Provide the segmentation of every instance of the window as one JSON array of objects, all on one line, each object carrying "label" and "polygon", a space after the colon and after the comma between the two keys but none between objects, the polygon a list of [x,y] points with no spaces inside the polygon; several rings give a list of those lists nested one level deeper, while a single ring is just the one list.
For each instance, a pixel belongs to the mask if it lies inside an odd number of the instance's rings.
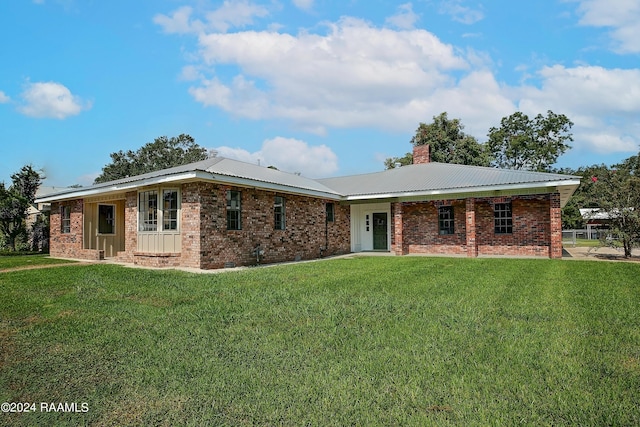
[{"label": "window", "polygon": [[447,235],[454,234],[454,212],[452,206],[443,206],[438,208],[439,222],[439,235]]},{"label": "window", "polygon": [[163,190],[163,230],[177,230],[178,226],[178,191],[174,189],[170,190]]},{"label": "window", "polygon": [[156,231],[158,222],[157,213],[157,199],[158,195],[156,190],[151,191],[139,192],[139,202],[138,206],[139,210],[139,231]]},{"label": "window", "polygon": [[333,222],[335,218],[334,208],[334,204],[332,203],[326,203],[325,207],[326,209],[326,222]]},{"label": "window", "polygon": [[60,206],[61,226],[61,233],[67,234],[70,233],[71,224],[71,220],[70,215],[71,211],[70,206],[66,205],[64,206]]},{"label": "window", "polygon": [[284,197],[279,196],[275,196],[274,205],[274,228],[277,230],[285,230],[285,201]]},{"label": "window", "polygon": [[115,205],[98,205],[98,234],[115,234]]},{"label": "window", "polygon": [[512,207],[511,203],[496,203],[494,206],[494,216],[495,234],[509,234],[513,232]]},{"label": "window", "polygon": [[236,191],[228,190],[226,195],[227,203],[227,230],[241,230],[241,191]]}]

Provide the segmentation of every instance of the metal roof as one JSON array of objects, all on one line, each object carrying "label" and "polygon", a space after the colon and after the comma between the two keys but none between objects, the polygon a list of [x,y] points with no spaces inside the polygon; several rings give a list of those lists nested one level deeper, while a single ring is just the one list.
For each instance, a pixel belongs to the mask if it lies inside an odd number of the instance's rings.
[{"label": "metal roof", "polygon": [[436,196],[495,191],[521,190],[526,188],[557,187],[570,187],[570,192],[565,191],[563,205],[579,184],[580,177],[568,175],[525,171],[432,162],[422,164],[410,165],[374,173],[322,179],[318,181],[346,196],[347,200],[353,200],[373,198],[395,198],[431,195]]},{"label": "metal roof", "polygon": [[306,194],[339,200],[341,195],[317,181],[306,177],[248,163],[221,157],[216,157],[188,164],[111,181],[97,184],[88,187],[68,188],[45,196],[38,200],[44,202],[114,192],[125,191],[146,185],[199,179],[253,187],[268,188],[273,190],[301,194]]},{"label": "metal roof", "polygon": [[405,199],[431,197],[461,197],[465,194],[492,192],[498,194],[544,188],[548,191],[560,191],[563,206],[579,184],[579,177],[575,176],[440,163],[429,163],[413,165],[373,173],[315,180],[309,178],[223,157],[216,157],[197,162],[81,188],[70,188],[44,196],[38,202],[44,202],[110,193],[127,191],[144,186],[191,180],[204,180],[328,198],[347,201],[378,199]]}]

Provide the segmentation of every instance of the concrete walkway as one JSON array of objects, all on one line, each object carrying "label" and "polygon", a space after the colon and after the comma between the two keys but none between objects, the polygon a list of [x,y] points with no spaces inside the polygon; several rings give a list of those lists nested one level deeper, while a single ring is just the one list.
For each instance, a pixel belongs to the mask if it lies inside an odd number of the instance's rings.
[{"label": "concrete walkway", "polygon": [[563,248],[563,259],[572,260],[589,260],[612,261],[631,261],[640,262],[640,249],[633,249],[631,258],[624,258],[624,250],[607,247],[573,247],[569,245],[565,245]]}]

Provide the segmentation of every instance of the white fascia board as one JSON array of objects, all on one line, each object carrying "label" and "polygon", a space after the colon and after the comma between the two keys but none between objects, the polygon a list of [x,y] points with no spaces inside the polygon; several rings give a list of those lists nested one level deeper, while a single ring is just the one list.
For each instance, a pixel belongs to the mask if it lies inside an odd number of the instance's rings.
[{"label": "white fascia board", "polygon": [[46,203],[54,201],[77,199],[89,197],[104,194],[132,191],[142,187],[188,181],[199,180],[230,184],[245,187],[256,188],[292,194],[298,194],[330,199],[338,201],[343,197],[335,193],[330,193],[317,190],[307,189],[266,182],[243,178],[215,174],[204,171],[191,171],[188,172],[165,176],[161,176],[118,184],[90,188],[50,195],[36,200],[39,203]]},{"label": "white fascia board", "polygon": [[520,190],[531,188],[539,188],[548,187],[548,188],[569,186],[581,184],[579,180],[564,180],[560,181],[538,182],[533,183],[511,184],[489,186],[458,188],[440,190],[420,191],[396,193],[388,193],[346,196],[345,201],[359,201],[371,199],[397,199],[423,197],[455,195],[461,194],[494,192]]},{"label": "white fascia board", "polygon": [[81,188],[75,191],[54,194],[35,200],[39,203],[45,203],[55,201],[77,199],[104,194],[130,191],[135,190],[141,187],[170,183],[192,179],[196,177],[197,172],[189,172],[166,176],[161,176],[112,185],[110,186],[90,187],[86,189]]}]

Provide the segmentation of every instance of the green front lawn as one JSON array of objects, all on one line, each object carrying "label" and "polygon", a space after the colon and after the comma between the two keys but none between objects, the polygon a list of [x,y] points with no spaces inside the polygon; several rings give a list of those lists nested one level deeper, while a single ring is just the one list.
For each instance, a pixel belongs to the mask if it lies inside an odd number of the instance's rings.
[{"label": "green front lawn", "polygon": [[75,261],[51,258],[47,255],[20,255],[16,256],[0,256],[0,270],[23,267],[45,265],[60,264],[69,263]]},{"label": "green front lawn", "polygon": [[[640,425],[640,265],[584,261],[394,257],[370,257],[253,269],[209,275],[130,269],[113,265],[96,265],[0,273],[0,402],[37,402],[35,413],[0,413],[0,425],[445,425]],[[86,404],[87,413],[41,412],[41,402]]]}]

